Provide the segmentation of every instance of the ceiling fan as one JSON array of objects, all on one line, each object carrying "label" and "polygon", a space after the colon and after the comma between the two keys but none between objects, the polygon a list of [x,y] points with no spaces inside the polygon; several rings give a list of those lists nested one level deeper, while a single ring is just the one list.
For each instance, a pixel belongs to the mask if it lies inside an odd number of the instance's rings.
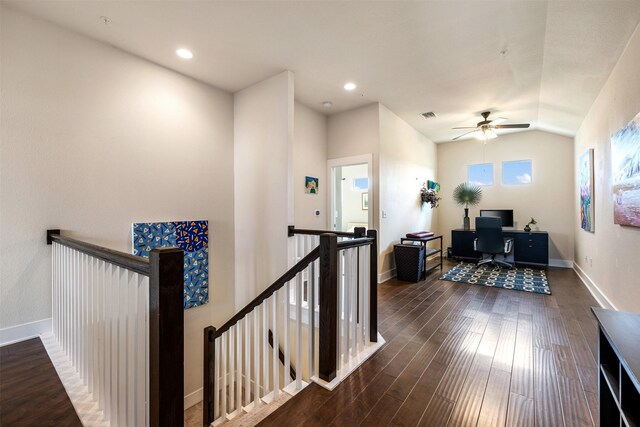
[{"label": "ceiling fan", "polygon": [[484,120],[477,123],[476,127],[455,127],[452,129],[474,129],[452,139],[457,140],[467,135],[474,133],[476,138],[484,141],[498,137],[498,134],[495,133],[494,129],[506,129],[525,128],[529,128],[531,124],[500,124],[507,120],[506,118],[499,118],[492,120],[487,119],[491,112],[487,111],[481,113]]}]

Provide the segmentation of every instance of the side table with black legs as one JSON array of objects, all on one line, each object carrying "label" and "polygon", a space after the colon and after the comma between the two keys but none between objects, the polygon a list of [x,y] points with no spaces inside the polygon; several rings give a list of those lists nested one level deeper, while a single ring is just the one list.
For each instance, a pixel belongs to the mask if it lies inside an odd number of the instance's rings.
[{"label": "side table with black legs", "polygon": [[[433,270],[439,267],[442,272],[443,266],[443,248],[442,235],[435,235],[430,237],[422,238],[404,237],[400,239],[400,243],[402,244],[406,242],[419,242],[424,248],[425,257],[424,268],[424,278],[426,278],[427,274]],[[427,259],[431,256],[439,253],[440,256],[439,264],[435,264],[430,267],[427,266]],[[439,249],[428,248],[427,243],[435,240],[439,240],[440,245]]]}]

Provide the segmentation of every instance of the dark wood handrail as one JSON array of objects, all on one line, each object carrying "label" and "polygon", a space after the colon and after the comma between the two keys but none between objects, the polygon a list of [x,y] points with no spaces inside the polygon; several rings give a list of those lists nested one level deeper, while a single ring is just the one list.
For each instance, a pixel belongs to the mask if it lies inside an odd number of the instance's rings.
[{"label": "dark wood handrail", "polygon": [[348,237],[353,238],[364,237],[366,234],[366,228],[362,227],[356,227],[354,232],[348,232],[325,230],[296,229],[294,225],[288,225],[288,237],[292,237],[296,234],[311,235],[334,234],[339,237]]},{"label": "dark wood handrail", "polygon": [[81,241],[73,238],[60,235],[60,230],[47,230],[47,244],[55,242],[94,257],[138,273],[146,276],[150,276],[150,264],[148,259],[136,256],[122,252]]},{"label": "dark wood handrail", "polygon": [[337,249],[338,251],[351,248],[368,245],[372,245],[374,243],[374,239],[369,237],[365,237],[363,238],[357,238],[349,240],[342,241],[337,243]]},{"label": "dark wood handrail", "polygon": [[270,297],[273,293],[281,288],[289,281],[293,279],[296,275],[304,270],[309,264],[317,259],[319,255],[319,248],[315,248],[308,254],[304,257],[282,276],[278,279],[270,286],[261,293],[228,321],[215,331],[212,338],[216,339],[242,319],[256,307],[260,305],[265,300]]}]

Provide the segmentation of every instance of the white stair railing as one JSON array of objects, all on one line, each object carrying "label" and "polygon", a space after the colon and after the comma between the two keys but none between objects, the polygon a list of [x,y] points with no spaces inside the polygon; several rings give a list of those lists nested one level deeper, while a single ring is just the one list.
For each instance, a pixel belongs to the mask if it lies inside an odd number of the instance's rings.
[{"label": "white stair railing", "polygon": [[[183,374],[169,364],[183,361],[182,298],[183,251],[172,249],[155,250],[151,254],[151,261],[59,235],[59,230],[49,230],[46,241],[52,245],[52,334],[55,341],[103,414],[105,420],[112,426],[143,426],[172,425],[183,420]],[[181,322],[178,327],[168,324],[176,320]],[[179,345],[179,351],[171,350]]]},{"label": "white stair railing", "polygon": [[[319,376],[329,377],[320,372],[321,351],[317,349],[317,340],[322,344],[318,326],[321,299],[327,299],[320,292],[321,273],[319,245],[323,232],[310,230],[297,230],[290,228],[290,257],[292,268],[219,329],[212,326],[205,328],[204,341],[205,355],[203,425],[218,424],[271,402],[284,392],[294,395]],[[370,340],[371,331],[369,318],[371,297],[370,286],[370,247],[377,237],[366,237],[363,228],[356,233],[332,234],[336,242],[336,249],[331,256],[340,267],[340,274],[335,272],[337,298],[330,304],[341,334],[334,337],[334,347],[340,346],[340,352],[334,355],[333,372],[347,364]],[[337,243],[338,238],[346,241]]]}]

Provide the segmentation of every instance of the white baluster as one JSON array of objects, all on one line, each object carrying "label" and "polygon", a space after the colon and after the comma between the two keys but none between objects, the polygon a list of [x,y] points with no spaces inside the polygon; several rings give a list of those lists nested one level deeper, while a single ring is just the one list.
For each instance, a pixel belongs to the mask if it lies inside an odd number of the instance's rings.
[{"label": "white baluster", "polygon": [[84,386],[88,385],[88,353],[87,349],[88,339],[88,323],[87,319],[88,311],[88,289],[89,285],[88,274],[88,255],[83,254],[81,259],[82,261],[81,266],[82,270],[81,293],[81,303],[80,307],[81,313],[81,332],[80,336],[81,344],[81,374]]},{"label": "white baluster", "polygon": [[283,336],[284,344],[284,355],[285,359],[284,364],[284,386],[286,387],[291,381],[291,376],[290,372],[291,367],[290,350],[290,333],[289,329],[290,321],[290,305],[291,301],[290,286],[290,282],[286,282],[284,286],[284,306],[285,310],[284,317],[283,330],[284,338]]},{"label": "white baluster", "polygon": [[96,364],[94,358],[94,350],[95,334],[93,330],[94,326],[93,318],[95,313],[94,296],[95,290],[95,286],[93,266],[93,257],[89,256],[87,262],[87,273],[88,271],[87,280],[88,285],[87,294],[87,361],[88,359],[87,368],[88,378],[87,380],[89,392],[93,394],[94,382],[94,371]]},{"label": "white baluster", "polygon": [[[251,383],[251,361],[250,332],[250,324],[252,313],[250,313],[245,317],[244,328],[245,326],[244,335],[245,340],[244,345],[245,367],[245,375],[244,398],[244,406],[249,405],[250,401]],[[255,311],[254,309],[253,315],[255,315]]]},{"label": "white baluster", "polygon": [[229,394],[228,392],[229,397],[228,412],[231,413],[234,411],[235,405],[235,356],[234,352],[235,346],[235,331],[236,327],[234,324],[229,330]]},{"label": "white baluster", "polygon": [[278,291],[275,291],[272,297],[272,310],[273,332],[273,400],[277,397],[279,393],[279,351],[278,328],[278,318],[277,314],[278,302]]},{"label": "white baluster", "polygon": [[307,293],[309,300],[307,305],[308,309],[308,344],[309,348],[308,355],[309,378],[312,378],[315,374],[315,362],[314,358],[315,350],[315,301],[314,297],[315,293],[314,289],[315,287],[315,261],[307,268],[308,281],[307,282]]},{"label": "white baluster", "polygon": [[110,422],[118,426],[118,393],[117,395],[118,385],[117,369],[118,363],[118,325],[117,320],[119,300],[119,287],[120,267],[112,268],[110,281],[111,297],[111,307],[110,321],[111,325],[110,336],[111,344],[110,365]]},{"label": "white baluster", "polygon": [[348,251],[343,250],[342,253],[344,257],[343,284],[344,293],[343,306],[343,333],[344,331],[343,340],[343,352],[342,354],[345,365],[348,361],[349,355],[349,345],[350,341],[349,337],[350,331],[349,327],[350,313],[350,302],[351,298],[350,291],[350,281],[351,263],[347,253]]},{"label": "white baluster", "polygon": [[261,332],[260,323],[260,313],[262,306],[262,304],[253,310],[253,347],[254,355],[253,353],[254,377],[254,409],[260,404],[260,361],[261,363],[260,354],[260,330]]},{"label": "white baluster", "polygon": [[146,409],[148,405],[146,400],[147,374],[147,369],[148,351],[146,347],[147,335],[148,327],[146,319],[147,309],[148,306],[146,300],[148,293],[148,279],[146,276],[138,275],[137,292],[137,301],[136,326],[135,330],[137,347],[134,373],[135,375],[135,400],[136,416],[134,425],[138,426],[142,426],[146,425]]},{"label": "white baluster", "polygon": [[136,312],[138,308],[137,298],[138,274],[133,272],[129,272],[129,277],[127,290],[126,294],[128,298],[127,309],[127,348],[126,373],[127,384],[126,401],[127,425],[131,426],[135,425],[135,412],[136,408],[135,393],[135,382],[136,350]]},{"label": "white baluster", "polygon": [[228,332],[224,332],[221,337],[221,374],[222,378],[221,385],[221,401],[220,408],[222,417],[226,416],[228,412],[227,407],[228,390],[227,389],[227,365],[228,347],[227,343],[228,339]]},{"label": "white baluster", "polygon": [[74,251],[73,280],[72,290],[73,298],[73,304],[70,308],[73,314],[72,343],[72,352],[73,358],[71,359],[72,365],[76,371],[78,371],[79,347],[78,333],[79,331],[79,313],[78,309],[79,305],[79,291],[78,293],[79,286],[80,266],[79,260],[80,254],[76,251]]},{"label": "white baluster", "polygon": [[344,298],[343,273],[343,251],[338,251],[337,255],[338,257],[337,267],[338,273],[338,322],[337,326],[338,336],[337,356],[338,356],[337,366],[338,370],[342,364],[342,359],[341,355],[344,350],[343,340],[342,338],[344,334],[344,317],[343,302]]},{"label": "white baluster", "polygon": [[[302,370],[302,353],[301,355],[302,338],[301,334],[302,330],[302,307],[303,285],[303,274],[301,271],[297,276],[295,281],[296,291],[296,365],[297,369],[296,382],[296,390],[301,390]],[[289,319],[285,320],[288,322]]]},{"label": "white baluster", "polygon": [[261,313],[262,311],[262,328],[261,326],[262,334],[262,360],[263,364],[262,368],[263,376],[263,397],[267,395],[269,392],[270,387],[269,382],[269,373],[268,362],[269,358],[268,345],[268,308],[267,301],[269,300],[264,300],[262,304]]},{"label": "white baluster", "polygon": [[111,280],[112,274],[112,265],[103,262],[104,271],[103,280],[104,320],[103,327],[104,333],[103,342],[105,347],[103,352],[104,356],[103,368],[104,372],[104,384],[103,388],[104,412],[107,420],[110,420],[111,408],[110,400],[111,392],[111,368],[112,358],[111,319],[112,313],[111,309],[112,303],[112,284]]},{"label": "white baluster", "polygon": [[371,246],[367,245],[368,246],[364,246],[364,257],[365,261],[363,271],[364,278],[363,283],[363,289],[364,299],[363,303],[364,329],[364,339],[365,343],[369,343],[370,329],[370,318],[369,314],[370,304],[370,289],[369,285],[370,281],[370,256]]},{"label": "white baluster", "polygon": [[57,287],[56,264],[56,245],[53,241],[51,250],[52,254],[52,331],[55,338],[58,339],[57,316]]},{"label": "white baluster", "polygon": [[127,319],[126,319],[128,307],[127,295],[128,279],[128,271],[122,267],[119,285],[119,300],[120,304],[119,308],[118,321],[119,328],[118,337],[118,349],[119,347],[118,359],[118,425],[126,426],[126,413],[127,407],[126,396],[127,374],[126,370],[127,352]]},{"label": "white baluster", "polygon": [[215,356],[214,373],[214,419],[217,419],[223,415],[220,410],[221,406],[221,361],[221,348],[222,337],[219,337],[214,340],[214,352]]},{"label": "white baluster", "polygon": [[[242,365],[242,342],[243,326],[247,321],[246,317],[240,320],[237,325],[236,340],[236,406],[236,410],[240,411],[242,408],[242,372],[243,374]],[[238,415],[240,414],[238,411]]]},{"label": "white baluster", "polygon": [[357,260],[357,248],[353,248],[349,250],[349,254],[351,266],[350,271],[350,323],[351,332],[350,330],[352,357],[357,355],[357,338],[356,334],[357,322],[357,300],[358,296],[357,283],[357,267],[358,269]]},{"label": "white baluster", "polygon": [[358,302],[359,311],[358,324],[358,344],[363,350],[364,346],[364,288],[364,279],[363,281],[365,265],[364,258],[364,247],[358,247],[358,263],[359,267],[358,272],[358,287],[359,291],[358,293],[359,297]]}]

